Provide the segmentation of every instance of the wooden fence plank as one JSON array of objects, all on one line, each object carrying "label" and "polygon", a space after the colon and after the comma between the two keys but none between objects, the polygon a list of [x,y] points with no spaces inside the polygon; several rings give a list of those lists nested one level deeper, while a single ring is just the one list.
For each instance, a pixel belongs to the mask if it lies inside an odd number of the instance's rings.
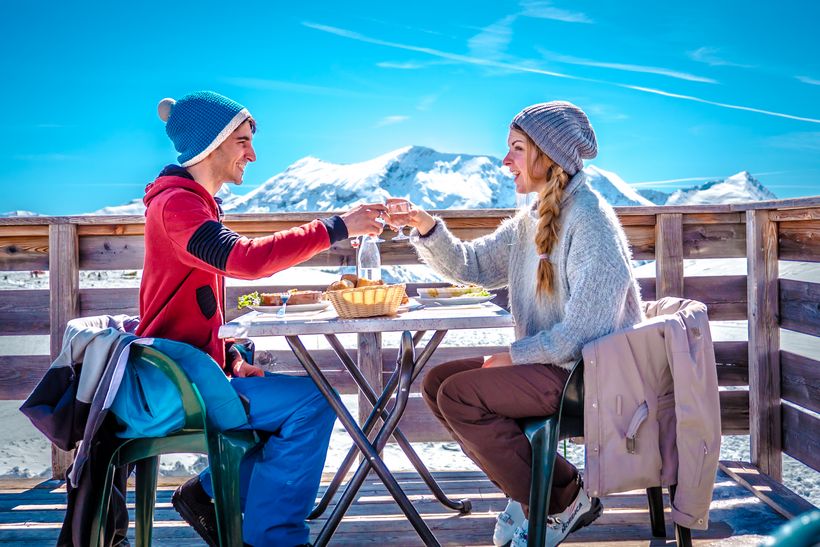
[{"label": "wooden fence plank", "polygon": [[656,298],[662,298],[668,296],[683,296],[684,292],[682,223],[682,213],[658,214],[655,237],[656,253]]},{"label": "wooden fence plank", "polygon": [[[79,316],[79,243],[76,224],[53,224],[49,229],[50,331],[50,354],[52,362],[60,352],[63,335],[68,321]],[[73,458],[71,453],[62,451],[52,445],[52,475],[56,478],[63,478]]]},{"label": "wooden fence plank", "polygon": [[703,277],[686,277],[683,295],[684,297],[700,301],[707,305],[709,319],[713,321],[724,320],[742,320],[747,318],[747,276],[705,276]]},{"label": "wooden fence plank", "polygon": [[48,270],[48,236],[37,236],[13,236],[0,238],[0,271]]},{"label": "wooden fence plank", "polygon": [[697,225],[687,224],[683,226],[683,258],[732,258],[745,257],[746,245],[745,225],[741,223],[734,224],[707,224]]},{"label": "wooden fence plank", "polygon": [[793,209],[775,210],[771,211],[770,216],[771,220],[778,222],[795,221],[816,220],[820,220],[820,208],[814,207],[816,208],[803,208]]},{"label": "wooden fence plank", "polygon": [[780,365],[779,361],[780,335],[777,316],[778,310],[778,258],[777,225],[770,220],[766,210],[747,211],[747,240],[748,304],[750,411],[753,418],[750,424],[752,462],[764,472],[776,480],[782,480],[780,397]]},{"label": "wooden fence plank", "polygon": [[750,402],[749,392],[742,390],[720,391],[721,422],[723,435],[738,435],[749,434],[750,428]]},{"label": "wooden fence plank", "polygon": [[785,328],[813,336],[820,336],[820,283],[813,283],[788,279],[779,279],[779,305],[780,325]]},{"label": "wooden fence plank", "polygon": [[111,315],[125,314],[134,316],[139,315],[139,288],[86,288],[80,290],[80,316]]},{"label": "wooden fence plank", "polygon": [[720,341],[714,343],[717,366],[718,380],[720,386],[739,386],[748,385],[749,381],[748,370],[748,343],[745,341]]},{"label": "wooden fence plank", "polygon": [[144,237],[135,235],[125,235],[123,236],[86,236],[81,238],[79,248],[80,255],[79,265],[82,270],[101,270],[122,269],[129,270],[142,269],[144,253]]},{"label": "wooden fence plank", "polygon": [[6,336],[13,335],[45,334],[50,333],[50,325],[49,306],[50,300],[49,291],[45,289],[35,290],[12,290],[2,291],[2,297],[0,301],[0,335]]},{"label": "wooden fence plank", "polygon": [[820,220],[780,222],[778,228],[779,247],[780,249],[779,256],[781,260],[788,260],[812,262],[820,262],[820,226]]},{"label": "wooden fence plank", "polygon": [[816,471],[820,471],[820,419],[808,413],[797,409],[789,405],[782,405],[783,451]]},{"label": "wooden fence plank", "polygon": [[2,355],[0,359],[0,400],[22,400],[26,398],[44,375],[51,362],[50,357],[45,355],[35,356],[12,356]]},{"label": "wooden fence plank", "polygon": [[[383,388],[382,371],[383,364],[382,360],[382,356],[378,349],[381,345],[381,333],[359,333],[357,336],[357,346],[358,350],[357,359],[357,364],[365,379],[369,383],[373,390],[377,395],[381,393]],[[361,393],[358,398],[358,402],[359,424],[363,424],[373,408],[366,397]]]},{"label": "wooden fence plank", "polygon": [[780,350],[781,368],[781,395],[783,399],[820,414],[820,361],[786,351]]},{"label": "wooden fence plank", "polygon": [[638,260],[650,260],[655,259],[656,249],[655,226],[633,226],[625,225],[624,228],[632,254],[633,259]]},{"label": "wooden fence plank", "polygon": [[642,301],[652,301],[657,299],[656,294],[656,280],[653,278],[638,278],[637,281],[640,288]]}]

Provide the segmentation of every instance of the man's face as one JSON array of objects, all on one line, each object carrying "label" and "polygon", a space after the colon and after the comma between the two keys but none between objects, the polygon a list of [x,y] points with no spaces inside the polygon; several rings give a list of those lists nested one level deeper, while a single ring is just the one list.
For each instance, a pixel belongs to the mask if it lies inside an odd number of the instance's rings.
[{"label": "man's face", "polygon": [[239,185],[243,182],[244,171],[247,164],[256,160],[255,152],[252,145],[253,133],[251,121],[244,121],[212,154],[212,166],[214,174],[219,177],[220,182],[230,182]]}]

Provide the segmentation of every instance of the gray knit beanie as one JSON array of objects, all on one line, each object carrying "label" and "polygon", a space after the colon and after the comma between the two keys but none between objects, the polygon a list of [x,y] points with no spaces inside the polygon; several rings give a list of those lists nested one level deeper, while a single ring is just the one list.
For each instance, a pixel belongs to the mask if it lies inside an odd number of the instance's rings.
[{"label": "gray knit beanie", "polygon": [[580,108],[566,101],[553,101],[532,105],[524,109],[514,117],[512,124],[519,126],[549,158],[559,164],[571,177],[583,168],[583,159],[591,159],[597,156],[597,143],[595,134],[587,116]]}]

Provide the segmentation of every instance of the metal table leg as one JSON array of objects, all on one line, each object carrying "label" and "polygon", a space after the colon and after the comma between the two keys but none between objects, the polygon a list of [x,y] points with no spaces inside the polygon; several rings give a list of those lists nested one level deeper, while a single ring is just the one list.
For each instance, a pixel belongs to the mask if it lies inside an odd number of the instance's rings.
[{"label": "metal table leg", "polygon": [[[379,417],[386,421],[388,414],[385,409],[387,403],[398,381],[399,365],[391,376],[381,395],[377,398],[375,393],[341,343],[335,335],[325,335],[328,341],[369,402],[374,407],[362,428],[365,435],[369,434]],[[416,453],[409,441],[397,427],[393,434],[395,440],[437,500],[446,507],[467,514],[471,512],[471,502],[468,498],[457,501],[449,498],[444,492]],[[353,463],[357,450],[355,446],[350,449],[337,473],[320,501],[310,515],[309,519],[316,518],[324,512]],[[448,331],[437,331],[414,363],[412,380],[416,378]],[[415,346],[424,334],[424,330],[413,336],[413,346]]]},{"label": "metal table leg", "polygon": [[[365,456],[360,469],[364,469],[365,475],[371,466],[375,471],[423,541],[425,545],[438,546],[438,541],[424,522],[378,454],[379,444],[384,445],[391,432],[387,430],[389,425],[394,428],[400,418],[409,393],[409,386],[413,368],[402,372],[401,376],[406,376],[405,381],[399,381],[399,390],[404,390],[403,397],[397,397],[397,412],[393,413],[377,436],[374,445],[370,443],[364,433],[358,426],[305,348],[298,336],[287,336],[286,339],[293,352],[333,409],[357,446]],[[354,489],[352,480],[342,498],[349,499],[346,506],[340,501],[315,541],[316,546],[325,545],[329,540],[364,479],[364,476]],[[403,398],[402,409],[398,406]]]}]

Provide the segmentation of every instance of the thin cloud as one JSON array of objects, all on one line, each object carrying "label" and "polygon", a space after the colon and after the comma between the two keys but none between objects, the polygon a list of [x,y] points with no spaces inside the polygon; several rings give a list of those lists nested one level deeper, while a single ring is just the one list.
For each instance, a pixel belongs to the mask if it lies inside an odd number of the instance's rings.
[{"label": "thin cloud", "polygon": [[480,32],[468,40],[468,46],[471,55],[491,59],[499,59],[506,50],[512,40],[512,24],[516,19],[518,15],[509,15],[483,28]]},{"label": "thin cloud", "polygon": [[430,65],[429,63],[425,63],[413,61],[403,62],[395,62],[385,61],[376,63],[376,66],[383,68],[405,70],[415,70],[425,68]]},{"label": "thin cloud", "polygon": [[797,79],[802,82],[811,85],[820,86],[820,80],[814,79],[807,76],[796,76]]},{"label": "thin cloud", "polygon": [[377,122],[376,127],[382,127],[386,126],[393,125],[403,122],[409,119],[409,116],[403,115],[391,115],[383,118]]},{"label": "thin cloud", "polygon": [[370,97],[373,95],[355,91],[343,89],[284,81],[255,78],[237,77],[231,77],[224,80],[227,83],[238,87],[262,90],[289,91],[293,92],[329,96],[358,97]]},{"label": "thin cloud", "polygon": [[670,179],[654,181],[648,181],[629,183],[632,187],[651,186],[655,186],[674,185],[683,182],[692,182],[712,180],[717,180],[726,177],[688,177],[686,178]]},{"label": "thin cloud", "polygon": [[625,84],[614,83],[612,84],[620,87],[679,99],[692,101],[724,108],[751,112],[761,114],[777,117],[812,123],[820,123],[820,119],[816,119],[798,116],[755,108],[712,101],[692,96],[682,95],[655,89],[629,85]]},{"label": "thin cloud", "polygon": [[774,147],[815,153],[820,151],[820,132],[794,132],[775,136],[768,138],[765,142],[770,146]]},{"label": "thin cloud", "polygon": [[744,68],[753,68],[753,65],[742,64],[726,60],[719,56],[719,49],[712,47],[704,46],[692,51],[688,52],[688,56],[695,61],[707,64],[711,66],[726,66]]},{"label": "thin cloud", "polygon": [[594,21],[584,13],[557,8],[552,6],[551,2],[538,0],[530,1],[524,0],[520,5],[522,9],[521,15],[523,16],[535,18],[555,20],[572,23],[581,23],[590,24]]},{"label": "thin cloud", "polygon": [[790,119],[812,123],[820,123],[820,119],[815,119],[738,105],[717,102],[695,97],[668,92],[661,90],[596,79],[582,77],[506,62],[502,62],[446,52],[430,48],[397,43],[368,37],[359,33],[335,27],[305,21],[302,25],[316,30],[359,41],[407,51],[412,51],[450,60],[473,65],[506,69],[522,72],[615,86],[645,93],[660,95],[681,100],[686,100],[719,107],[744,111],[771,116]]},{"label": "thin cloud", "polygon": [[441,94],[431,94],[422,96],[415,108],[419,111],[428,111],[432,106],[439,98]]},{"label": "thin cloud", "polygon": [[718,83],[713,79],[659,67],[597,61],[558,54],[538,47],[539,52],[547,58],[566,64],[606,68],[623,71],[632,72],[655,74],[683,80],[706,83]]}]

